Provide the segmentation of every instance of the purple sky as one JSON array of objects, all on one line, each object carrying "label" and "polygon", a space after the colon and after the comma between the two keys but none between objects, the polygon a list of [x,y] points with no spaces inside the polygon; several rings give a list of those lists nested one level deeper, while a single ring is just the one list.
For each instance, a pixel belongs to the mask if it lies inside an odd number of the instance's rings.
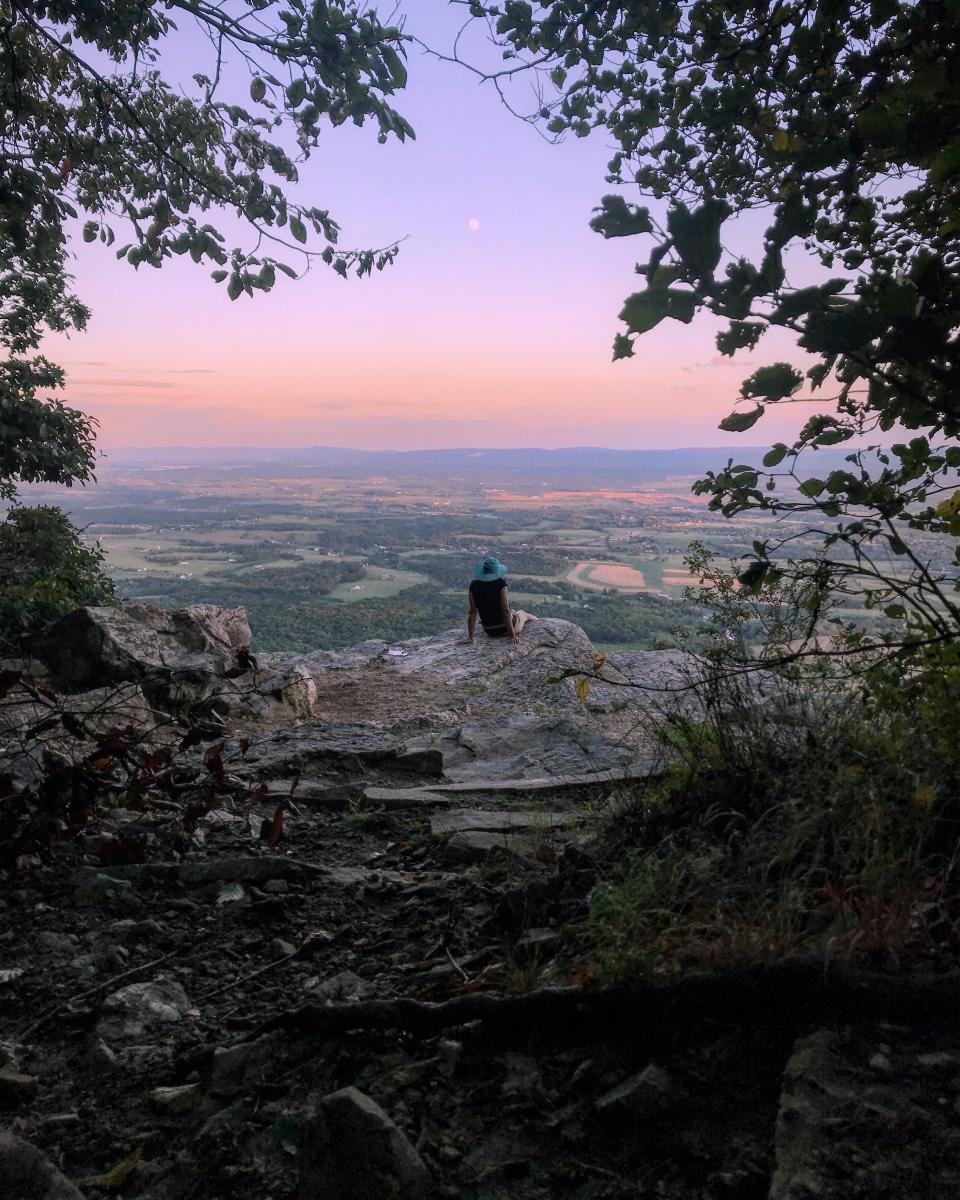
[{"label": "purple sky", "polygon": [[[717,431],[751,365],[719,360],[712,340],[717,326],[705,316],[689,327],[667,320],[641,342],[635,359],[613,364],[610,349],[622,300],[642,284],[632,265],[648,253],[644,238],[605,241],[587,228],[592,209],[609,186],[602,181],[609,147],[602,135],[553,147],[503,109],[495,93],[458,67],[436,62],[413,48],[408,63],[411,84],[396,104],[417,130],[417,142],[377,144],[374,128],[330,130],[324,148],[303,167],[297,196],[330,209],[343,228],[344,246],[381,245],[406,236],[397,265],[369,280],[346,282],[320,267],[298,283],[281,278],[271,295],[230,302],[204,269],[182,259],[136,273],[99,245],[77,245],[76,286],[94,314],[86,334],[49,340],[45,349],[68,368],[68,401],[101,419],[101,446],[341,444],[373,448],[590,444],[629,447],[736,444],[738,439]],[[460,13],[441,0],[419,0],[408,20],[408,30],[437,46],[449,46]],[[767,420],[750,433],[753,442],[787,436],[799,416],[798,410]],[[757,350],[754,364],[797,355],[771,337]],[[172,49],[166,70],[187,76],[186,59],[201,42]],[[513,88],[523,106],[530,86],[521,80]]]}]

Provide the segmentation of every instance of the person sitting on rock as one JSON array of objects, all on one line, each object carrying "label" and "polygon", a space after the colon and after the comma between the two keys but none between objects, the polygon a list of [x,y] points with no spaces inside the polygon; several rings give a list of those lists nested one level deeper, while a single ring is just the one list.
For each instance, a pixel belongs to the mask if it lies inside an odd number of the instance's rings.
[{"label": "person sitting on rock", "polygon": [[468,590],[469,604],[467,619],[468,635],[456,644],[472,644],[478,612],[483,629],[490,638],[510,637],[514,643],[518,642],[521,631],[527,623],[539,618],[522,610],[510,610],[507,585],[504,578],[508,569],[492,555],[478,563]]}]

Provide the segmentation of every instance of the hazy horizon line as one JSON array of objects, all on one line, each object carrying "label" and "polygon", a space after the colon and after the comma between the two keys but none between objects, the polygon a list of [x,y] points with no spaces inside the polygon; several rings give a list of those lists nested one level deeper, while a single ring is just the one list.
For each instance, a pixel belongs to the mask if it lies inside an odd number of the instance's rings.
[{"label": "hazy horizon line", "polygon": [[[139,452],[216,451],[255,451],[259,453],[288,451],[339,450],[355,453],[400,455],[419,453],[480,452],[497,453],[535,450],[542,453],[559,453],[577,450],[604,451],[614,453],[651,453],[732,451],[735,447],[712,445],[685,445],[665,447],[617,447],[587,444],[576,444],[559,447],[520,445],[506,447],[461,445],[445,447],[418,447],[399,450],[386,448],[378,449],[324,443],[306,446],[284,445],[271,446],[219,444],[215,445],[122,445],[100,450],[100,454],[135,451]],[[738,445],[735,449],[749,452],[768,449],[766,444]]]}]

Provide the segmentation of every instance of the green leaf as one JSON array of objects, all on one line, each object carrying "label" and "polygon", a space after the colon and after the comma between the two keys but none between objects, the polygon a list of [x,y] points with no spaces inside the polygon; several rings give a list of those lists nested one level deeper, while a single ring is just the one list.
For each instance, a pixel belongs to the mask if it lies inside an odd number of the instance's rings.
[{"label": "green leaf", "polygon": [[825,481],[812,477],[804,481],[799,486],[800,492],[808,497],[815,498],[821,494],[825,488]]},{"label": "green leaf", "polygon": [[407,82],[407,69],[400,55],[391,46],[384,46],[382,52],[385,63],[390,73],[394,86],[401,89],[405,87]]},{"label": "green leaf", "polygon": [[734,412],[722,420],[719,425],[720,429],[729,432],[743,432],[752,427],[765,411],[763,404],[758,404],[754,409],[746,412]]},{"label": "green leaf", "polygon": [[243,291],[243,283],[239,272],[233,272],[230,278],[227,291],[228,296],[231,301],[235,301]]},{"label": "green leaf", "polygon": [[648,209],[628,204],[623,197],[614,194],[602,197],[600,207],[594,210],[598,215],[590,220],[590,228],[607,238],[654,232]]},{"label": "green leaf", "polygon": [[266,85],[263,79],[255,76],[251,81],[249,91],[251,99],[256,102],[262,101],[266,94]]},{"label": "green leaf", "polygon": [[767,467],[774,467],[780,464],[789,452],[789,447],[783,443],[777,443],[763,457],[763,465]]},{"label": "green leaf", "polygon": [[307,233],[306,228],[302,220],[298,216],[291,215],[289,221],[290,232],[298,242],[305,243],[307,239]]},{"label": "green leaf", "polygon": [[731,211],[728,205],[721,201],[712,199],[706,201],[702,207],[691,213],[684,204],[679,203],[669,212],[667,225],[677,252],[685,265],[698,277],[710,276],[718,264],[722,253],[720,232],[722,223]]},{"label": "green leaf", "polygon": [[661,320],[668,316],[686,323],[692,321],[696,308],[696,296],[692,293],[666,288],[650,288],[643,292],[635,293],[627,299],[619,316],[628,326],[631,332],[642,333],[654,328]]},{"label": "green leaf", "polygon": [[741,387],[741,395],[747,398],[756,397],[768,402],[773,402],[794,394],[801,386],[803,378],[799,370],[789,364],[783,362],[760,368],[744,381]]},{"label": "green leaf", "polygon": [[306,92],[307,88],[305,79],[299,77],[289,85],[286,90],[286,95],[288,103],[291,108],[295,108],[302,103],[306,96]]}]

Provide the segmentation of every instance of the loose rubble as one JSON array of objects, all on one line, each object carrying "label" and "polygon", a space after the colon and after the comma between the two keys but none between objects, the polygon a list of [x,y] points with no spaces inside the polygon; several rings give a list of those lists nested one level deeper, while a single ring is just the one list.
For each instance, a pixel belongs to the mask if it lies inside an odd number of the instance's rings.
[{"label": "loose rubble", "polygon": [[[565,930],[584,910],[596,876],[596,821],[627,782],[664,773],[613,683],[593,685],[586,705],[563,670],[597,661],[584,632],[564,621],[540,621],[518,644],[457,647],[453,632],[404,644],[402,656],[376,641],[340,653],[243,659],[250,635],[243,613],[200,608],[173,615],[136,606],[78,613],[36,652],[53,684],[97,720],[55,741],[66,766],[97,748],[106,689],[121,688],[125,719],[141,721],[149,754],[183,741],[189,712],[220,720],[166,766],[176,787],[153,804],[149,787],[94,808],[74,833],[7,871],[0,887],[0,1120],[0,1197],[93,1200],[115,1193],[144,1200],[364,1200],[372,1198],[659,1200],[842,1200],[950,1195],[960,1186],[960,1042],[955,1035],[878,1026],[849,1031],[752,1020],[636,1021],[627,1038],[600,1027],[560,1036],[532,1025],[506,1038],[470,1021],[429,1037],[349,1023],[367,1005],[404,998],[427,1002],[591,984]],[[0,774],[28,787],[42,737],[29,732],[38,714],[12,692],[21,712],[2,727]],[[267,1027],[280,1014],[353,1006],[336,1036]],[[623,668],[657,686],[688,669],[681,655],[623,656]],[[183,810],[197,811],[185,832]]]}]

